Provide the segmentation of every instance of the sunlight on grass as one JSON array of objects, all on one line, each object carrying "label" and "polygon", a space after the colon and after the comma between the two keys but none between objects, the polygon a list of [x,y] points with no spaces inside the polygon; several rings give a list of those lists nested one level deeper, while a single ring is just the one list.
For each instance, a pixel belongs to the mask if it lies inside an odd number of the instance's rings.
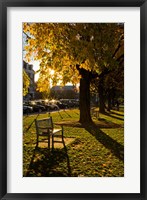
[{"label": "sunlight on grass", "polygon": [[[65,144],[66,148],[62,145],[55,144],[55,149],[53,152],[49,152],[45,143],[45,142],[37,149],[35,148],[36,144],[36,133],[35,126],[33,122],[37,115],[28,116],[24,116],[23,125],[24,130],[23,139],[23,172],[24,176],[36,176],[47,177],[51,176],[56,177],[65,177],[63,176],[72,177],[124,177],[124,146],[123,111],[113,111],[105,114],[100,114],[100,119],[93,118],[95,124],[82,126],[78,124],[79,114],[79,110],[75,109],[76,110],[69,110],[51,113],[54,122],[64,123],[64,130]],[[39,114],[38,119],[49,117],[49,114],[47,113],[45,114]]]}]

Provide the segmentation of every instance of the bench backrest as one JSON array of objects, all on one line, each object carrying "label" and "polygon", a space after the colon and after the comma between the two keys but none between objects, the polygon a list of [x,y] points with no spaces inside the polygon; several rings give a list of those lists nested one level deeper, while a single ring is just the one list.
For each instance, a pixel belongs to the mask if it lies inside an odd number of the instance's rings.
[{"label": "bench backrest", "polygon": [[46,118],[38,120],[36,118],[35,123],[37,131],[37,134],[39,134],[42,127],[43,128],[47,127],[50,128],[52,131],[53,129],[53,122],[52,117],[48,117],[50,118]]}]

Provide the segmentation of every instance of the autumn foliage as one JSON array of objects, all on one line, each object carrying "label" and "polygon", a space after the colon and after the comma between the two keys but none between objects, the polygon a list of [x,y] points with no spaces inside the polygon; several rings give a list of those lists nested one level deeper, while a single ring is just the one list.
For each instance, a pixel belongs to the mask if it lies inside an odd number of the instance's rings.
[{"label": "autumn foliage", "polygon": [[[97,81],[98,88],[100,95],[101,102],[104,101],[102,93],[107,82],[105,78],[107,77],[108,82],[111,82],[109,74],[113,75],[120,70],[120,73],[123,73],[124,45],[124,31],[123,24],[111,23],[23,23],[23,31],[27,36],[27,45],[25,46],[26,54],[26,58],[28,62],[30,59],[39,60],[40,62],[40,77],[38,81],[38,89],[41,91],[45,91],[49,90],[51,80],[54,85],[56,85],[60,79],[64,85],[68,82],[72,82],[74,84],[80,82],[80,122],[84,123],[91,121],[90,112],[90,85],[94,79]],[[54,74],[50,74],[50,70],[54,70],[56,72]],[[100,109],[103,110],[102,105],[101,103]],[[115,81],[119,83],[119,80]]]}]

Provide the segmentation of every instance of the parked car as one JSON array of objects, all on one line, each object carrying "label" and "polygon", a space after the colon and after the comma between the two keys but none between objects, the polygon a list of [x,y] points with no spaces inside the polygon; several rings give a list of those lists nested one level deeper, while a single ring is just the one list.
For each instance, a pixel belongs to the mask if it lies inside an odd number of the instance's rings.
[{"label": "parked car", "polygon": [[[53,104],[57,105],[60,109],[64,109],[68,108],[68,105],[64,103],[60,102],[62,101],[57,100],[53,100],[52,103]],[[51,101],[50,100],[50,102],[51,102]]]},{"label": "parked car", "polygon": [[34,112],[33,111],[33,107],[29,106],[23,105],[23,114],[26,114]]},{"label": "parked car", "polygon": [[53,110],[59,110],[59,109],[58,105],[57,105],[51,101],[50,102],[49,100],[48,105],[52,107],[50,108]]},{"label": "parked car", "polygon": [[41,105],[36,105],[38,104],[34,101],[30,101],[26,103],[27,106],[31,106],[32,107],[34,112],[41,112],[46,110],[46,108],[45,107]]},{"label": "parked car", "polygon": [[61,101],[62,103],[67,104],[68,107],[71,108],[79,107],[79,100],[75,99],[60,99],[60,103]]},{"label": "parked car", "polygon": [[73,108],[74,106],[75,108],[79,107],[79,100],[77,99],[72,99],[70,100]]},{"label": "parked car", "polygon": [[48,105],[48,103],[42,100],[43,101],[36,101],[34,102],[38,105],[44,106],[46,111],[49,111],[53,110],[53,109],[51,105]]}]

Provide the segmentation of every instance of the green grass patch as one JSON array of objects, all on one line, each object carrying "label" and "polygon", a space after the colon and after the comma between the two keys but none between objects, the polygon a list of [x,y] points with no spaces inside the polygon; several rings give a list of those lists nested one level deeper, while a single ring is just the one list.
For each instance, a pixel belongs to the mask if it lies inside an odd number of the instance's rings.
[{"label": "green grass patch", "polygon": [[34,121],[36,117],[39,119],[48,117],[48,114],[44,114],[28,116],[24,116],[23,123],[23,131],[24,129],[23,138],[23,176],[44,177],[124,177],[124,128],[123,130],[124,121],[123,110],[117,111],[112,111],[105,114],[100,114],[100,119],[93,118],[93,124],[88,124],[82,125],[78,123],[79,117],[79,110],[75,109],[76,110],[69,110],[51,113],[54,122],[58,122],[64,124],[64,128],[65,148],[62,144],[58,145],[55,144],[55,148],[53,152],[48,150],[46,143],[44,142],[40,144],[39,148],[36,148],[36,131]]}]

